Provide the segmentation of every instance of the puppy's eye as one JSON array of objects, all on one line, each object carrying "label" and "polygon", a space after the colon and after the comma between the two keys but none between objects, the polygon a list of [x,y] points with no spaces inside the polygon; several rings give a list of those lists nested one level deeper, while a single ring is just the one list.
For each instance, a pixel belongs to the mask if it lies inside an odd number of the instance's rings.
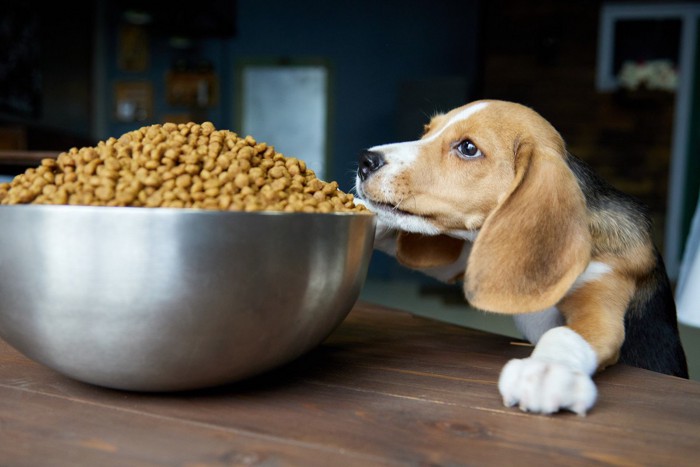
[{"label": "puppy's eye", "polygon": [[464,140],[459,143],[456,148],[460,156],[466,159],[472,159],[477,158],[482,156],[481,151],[476,147],[472,141],[468,140]]}]

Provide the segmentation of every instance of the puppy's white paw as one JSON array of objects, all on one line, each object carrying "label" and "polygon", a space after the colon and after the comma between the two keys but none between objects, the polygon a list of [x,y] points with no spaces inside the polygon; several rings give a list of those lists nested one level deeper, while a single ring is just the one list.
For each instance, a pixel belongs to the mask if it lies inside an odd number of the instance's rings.
[{"label": "puppy's white paw", "polygon": [[517,405],[523,411],[547,414],[551,414],[563,409],[572,411],[582,416],[594,405],[597,395],[597,390],[590,376],[583,372],[561,363],[534,357],[522,359],[513,359],[506,364],[501,373],[498,386],[505,405],[509,407]]}]

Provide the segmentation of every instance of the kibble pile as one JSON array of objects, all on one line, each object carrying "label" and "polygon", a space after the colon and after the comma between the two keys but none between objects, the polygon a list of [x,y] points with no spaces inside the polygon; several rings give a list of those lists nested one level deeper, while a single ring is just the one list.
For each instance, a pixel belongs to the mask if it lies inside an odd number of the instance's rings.
[{"label": "kibble pile", "polygon": [[285,156],[265,143],[258,143],[250,136],[242,138],[232,131],[215,129],[213,123],[199,123],[152,125],[100,142],[94,147],[73,148],[54,159],[44,159],[39,166],[16,176],[10,183],[0,184],[0,204],[59,204],[113,206],[193,208],[240,211],[335,212],[368,212],[364,206],[354,204],[353,195],[340,191],[337,182],[324,182],[300,159]]}]

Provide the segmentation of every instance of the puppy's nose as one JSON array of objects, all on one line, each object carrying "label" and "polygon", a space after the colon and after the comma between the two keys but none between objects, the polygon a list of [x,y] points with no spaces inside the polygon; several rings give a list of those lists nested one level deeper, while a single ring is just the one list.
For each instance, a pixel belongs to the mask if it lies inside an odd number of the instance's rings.
[{"label": "puppy's nose", "polygon": [[374,172],[380,168],[386,163],[382,153],[368,150],[366,150],[361,153],[359,160],[358,175],[362,181],[366,180],[372,172]]}]

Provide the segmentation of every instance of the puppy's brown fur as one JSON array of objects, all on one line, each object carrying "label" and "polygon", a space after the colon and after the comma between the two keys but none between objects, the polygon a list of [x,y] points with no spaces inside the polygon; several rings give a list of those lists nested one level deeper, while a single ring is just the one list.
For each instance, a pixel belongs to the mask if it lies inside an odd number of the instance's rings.
[{"label": "puppy's brown fur", "polygon": [[[453,236],[400,233],[396,258],[408,267],[423,268],[453,262],[460,254],[462,240],[453,238],[456,231],[478,231],[463,276],[465,297],[472,305],[483,310],[514,314],[533,312],[556,306],[565,317],[567,325],[583,337],[596,352],[599,368],[615,363],[621,357],[627,363],[687,378],[685,359],[678,335],[673,299],[661,258],[652,241],[650,220],[642,205],[603,182],[587,165],[567,153],[564,141],[552,125],[529,107],[501,101],[480,101],[433,118],[416,147],[416,153],[410,164],[374,173],[362,183],[362,196],[377,205],[402,212],[433,231]],[[611,269],[602,280],[575,283],[591,262],[602,263]],[[468,160],[455,156],[456,143],[471,140],[484,156]],[[474,105],[488,103],[466,120],[457,118]]]}]

